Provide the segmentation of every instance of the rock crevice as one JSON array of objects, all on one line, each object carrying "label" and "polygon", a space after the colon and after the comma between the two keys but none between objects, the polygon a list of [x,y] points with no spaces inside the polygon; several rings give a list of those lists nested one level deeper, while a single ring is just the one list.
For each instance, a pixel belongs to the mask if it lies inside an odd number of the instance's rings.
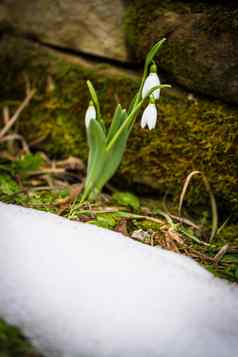
[{"label": "rock crevice", "polygon": [[117,0],[92,0],[84,1],[70,0],[64,1],[38,0],[31,2],[24,0],[3,0],[0,9],[0,24],[6,24],[16,32],[20,34],[29,34],[41,42],[56,47],[95,56],[106,61],[115,61],[124,66],[142,64],[145,56],[152,44],[165,36],[168,40],[161,53],[159,64],[160,68],[167,72],[176,83],[195,93],[199,93],[234,104],[238,104],[238,11],[233,2],[217,2],[215,5],[208,1],[174,1],[168,0],[162,1],[154,0],[150,1],[142,0],[121,1]]}]

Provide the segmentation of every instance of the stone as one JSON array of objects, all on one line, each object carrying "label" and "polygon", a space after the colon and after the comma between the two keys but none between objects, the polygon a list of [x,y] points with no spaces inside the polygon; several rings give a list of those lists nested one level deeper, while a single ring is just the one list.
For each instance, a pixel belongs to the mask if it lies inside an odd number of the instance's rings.
[{"label": "stone", "polygon": [[124,61],[128,61],[127,52],[122,29],[122,21],[123,5],[120,0],[89,0],[85,1],[69,0],[65,1],[61,0],[56,1],[42,0],[31,1],[3,0],[3,9],[8,11],[8,15],[5,15],[7,20],[15,30],[19,33],[31,36],[43,42],[58,46],[99,56],[103,56],[109,58],[114,58]]},{"label": "stone", "polygon": [[238,7],[230,2],[225,5],[214,5],[198,2],[167,1],[161,2],[155,0],[148,2],[144,0],[131,1],[127,9],[126,24],[128,45],[132,55],[137,61],[141,62],[152,44],[162,37],[166,37],[167,41],[160,53],[159,65],[161,69],[166,71],[176,83],[196,93],[201,93],[214,98],[219,98],[227,102],[238,104]]},{"label": "stone", "polygon": [[159,63],[160,69],[166,71],[170,76],[171,80],[191,91],[217,98],[229,103],[238,104],[238,13],[237,6],[234,1],[219,2],[215,5],[208,1],[163,1],[154,0],[150,1],[142,0],[130,1],[110,0],[94,0],[82,1],[72,0],[62,1],[37,0],[31,2],[24,0],[3,0],[0,10],[0,22],[6,23],[19,34],[32,37],[38,41],[63,48],[109,59],[133,65],[142,63],[147,52],[153,43],[164,36],[168,40],[161,52]]}]

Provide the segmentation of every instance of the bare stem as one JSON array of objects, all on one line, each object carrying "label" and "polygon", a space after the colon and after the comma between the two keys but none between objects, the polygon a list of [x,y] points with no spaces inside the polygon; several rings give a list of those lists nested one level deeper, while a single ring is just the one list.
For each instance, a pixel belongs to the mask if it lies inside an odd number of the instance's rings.
[{"label": "bare stem", "polygon": [[10,135],[5,136],[1,138],[0,137],[0,142],[7,142],[15,140],[19,140],[21,143],[24,151],[28,154],[30,153],[29,147],[28,146],[25,140],[21,135],[17,134],[12,134]]},{"label": "bare stem", "polygon": [[25,99],[18,108],[13,116],[8,121],[4,127],[0,132],[0,139],[2,139],[4,135],[8,132],[15,123],[17,120],[19,116],[24,109],[29,103],[35,93],[35,90],[31,90],[27,95]]}]

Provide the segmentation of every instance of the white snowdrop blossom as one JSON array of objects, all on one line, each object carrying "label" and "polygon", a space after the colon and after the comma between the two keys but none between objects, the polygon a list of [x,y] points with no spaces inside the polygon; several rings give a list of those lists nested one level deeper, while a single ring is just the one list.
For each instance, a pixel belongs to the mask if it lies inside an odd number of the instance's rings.
[{"label": "white snowdrop blossom", "polygon": [[[142,90],[142,99],[146,98],[146,97],[151,89],[156,86],[160,85],[160,80],[157,73],[155,72],[150,72],[145,81]],[[154,98],[158,100],[160,96],[160,89],[156,89],[152,94]]]},{"label": "white snowdrop blossom", "polygon": [[148,126],[149,130],[154,129],[156,125],[157,119],[157,110],[156,106],[154,102],[150,102],[145,109],[142,115],[141,123],[141,127],[144,128],[147,126]]},{"label": "white snowdrop blossom", "polygon": [[92,102],[90,101],[89,105],[85,114],[85,125],[87,129],[89,126],[89,124],[91,120],[95,120],[96,118],[96,110]]},{"label": "white snowdrop blossom", "polygon": [[[126,146],[131,129],[136,121],[139,111],[145,108],[141,118],[140,124],[142,128],[155,129],[157,121],[157,101],[160,96],[160,89],[171,87],[167,84],[160,84],[155,57],[160,48],[165,40],[165,37],[152,46],[146,57],[142,78],[138,89],[129,105],[128,110],[123,109],[120,103],[117,104],[109,127],[102,116],[98,97],[95,89],[91,81],[87,80],[87,84],[91,99],[88,109],[85,116],[87,139],[89,150],[87,173],[83,192],[80,199],[80,203],[90,200],[94,200],[101,192],[105,185],[115,173],[121,162]],[[108,160],[109,156],[112,159]]]}]

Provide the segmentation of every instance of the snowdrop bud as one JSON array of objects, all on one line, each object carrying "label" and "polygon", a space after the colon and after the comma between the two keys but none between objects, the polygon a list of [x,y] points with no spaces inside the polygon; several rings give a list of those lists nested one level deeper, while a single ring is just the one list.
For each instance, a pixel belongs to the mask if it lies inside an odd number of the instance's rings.
[{"label": "snowdrop bud", "polygon": [[95,120],[96,118],[96,110],[92,101],[90,101],[89,104],[88,108],[85,114],[85,125],[87,129],[89,126],[89,124],[91,120]]},{"label": "snowdrop bud", "polygon": [[150,130],[155,128],[157,120],[157,110],[156,106],[154,102],[154,98],[151,98],[150,102],[145,109],[142,115],[141,123],[141,127],[144,128],[145,128],[147,125]]},{"label": "snowdrop bud", "polygon": [[[157,70],[157,66],[154,64],[153,64],[150,71],[151,71],[147,77],[144,83],[142,90],[142,99],[143,99],[147,96],[149,91],[154,87],[160,85],[160,80],[156,72]],[[155,99],[159,99],[160,95],[160,89],[156,89],[152,94]]]}]

